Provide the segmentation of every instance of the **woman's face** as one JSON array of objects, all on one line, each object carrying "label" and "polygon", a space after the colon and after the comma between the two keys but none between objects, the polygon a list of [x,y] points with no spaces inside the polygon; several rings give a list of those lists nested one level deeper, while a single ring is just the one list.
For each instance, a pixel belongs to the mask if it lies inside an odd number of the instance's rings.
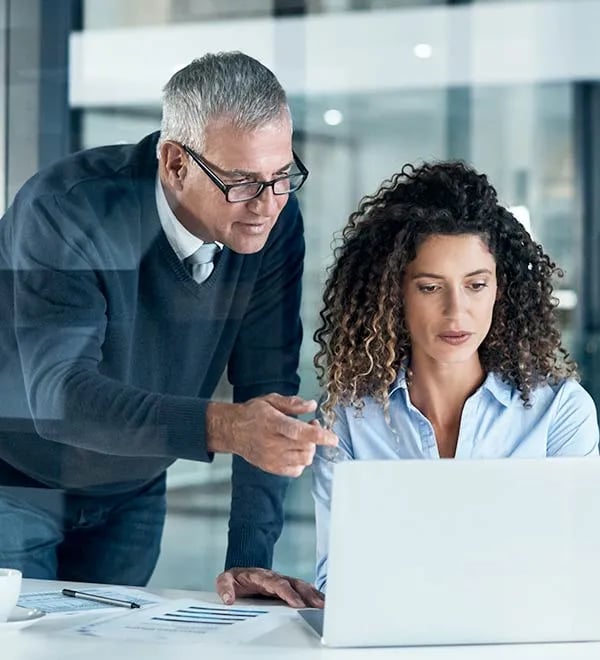
[{"label": "woman's face", "polygon": [[469,360],[474,356],[490,329],[497,292],[496,267],[495,260],[485,244],[478,235],[466,234],[462,235],[435,235],[428,238],[418,248],[415,259],[408,264],[403,283],[405,318],[411,341],[412,359],[423,358],[447,364],[461,363]]}]

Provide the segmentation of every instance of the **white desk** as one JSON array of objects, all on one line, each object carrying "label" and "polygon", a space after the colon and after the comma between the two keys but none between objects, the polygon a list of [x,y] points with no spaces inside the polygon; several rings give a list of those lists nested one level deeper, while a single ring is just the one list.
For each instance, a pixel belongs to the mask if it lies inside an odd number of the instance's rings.
[{"label": "white desk", "polygon": [[[205,658],[212,660],[272,660],[288,659],[361,660],[365,659],[434,660],[594,660],[600,659],[600,643],[443,647],[368,649],[328,649],[321,646],[318,639],[299,618],[246,645],[231,645],[206,642],[173,645],[115,641],[83,637],[79,638],[56,634],[61,628],[73,626],[75,622],[93,620],[98,614],[81,614],[75,619],[46,617],[30,627],[18,632],[0,633],[0,660],[197,660]],[[219,603],[216,594],[173,590],[155,590],[160,595],[176,598],[197,598]],[[24,580],[23,591],[41,591],[73,585],[48,581]]]}]

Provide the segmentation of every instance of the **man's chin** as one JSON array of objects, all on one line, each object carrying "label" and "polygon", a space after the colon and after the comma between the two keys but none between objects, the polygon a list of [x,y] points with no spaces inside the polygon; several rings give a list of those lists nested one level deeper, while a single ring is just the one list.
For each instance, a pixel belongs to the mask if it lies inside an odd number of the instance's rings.
[{"label": "man's chin", "polygon": [[231,241],[227,243],[227,247],[239,254],[248,255],[256,253],[262,250],[267,241],[270,232],[265,232],[264,235],[249,237],[236,237]]}]

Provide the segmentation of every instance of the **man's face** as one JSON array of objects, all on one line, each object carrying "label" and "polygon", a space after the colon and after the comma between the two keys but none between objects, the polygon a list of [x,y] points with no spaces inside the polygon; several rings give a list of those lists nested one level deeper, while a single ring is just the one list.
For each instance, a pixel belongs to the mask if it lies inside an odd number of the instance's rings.
[{"label": "man's face", "polygon": [[[174,143],[165,143],[161,150],[161,179],[170,204],[179,221],[192,233],[207,242],[218,241],[240,254],[252,254],[262,249],[280,213],[288,199],[288,195],[274,195],[271,187],[265,188],[259,197],[243,202],[229,203],[220,189],[180,146]],[[245,183],[255,181],[270,181],[289,172],[293,164],[290,121],[285,115],[278,120],[249,131],[236,130],[229,122],[212,122],[205,129],[205,146],[201,154],[202,158],[225,184]]]}]

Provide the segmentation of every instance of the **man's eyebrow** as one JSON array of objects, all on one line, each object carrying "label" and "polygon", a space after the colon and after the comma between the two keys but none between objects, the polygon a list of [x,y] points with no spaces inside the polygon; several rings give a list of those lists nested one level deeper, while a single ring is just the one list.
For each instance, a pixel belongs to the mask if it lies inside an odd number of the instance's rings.
[{"label": "man's eyebrow", "polygon": [[[215,169],[218,169],[219,172],[225,175],[230,176],[246,177],[258,179],[261,175],[261,173],[242,169],[225,170],[216,166]],[[288,169],[295,163],[293,159],[286,164],[279,168],[275,173],[283,172]]]},{"label": "man's eyebrow", "polygon": [[[434,273],[424,272],[419,272],[412,275],[411,279],[427,278],[436,279],[445,279],[442,275]],[[487,274],[491,275],[492,271],[486,268],[482,268],[465,274],[463,277],[470,277],[482,274]]]}]

